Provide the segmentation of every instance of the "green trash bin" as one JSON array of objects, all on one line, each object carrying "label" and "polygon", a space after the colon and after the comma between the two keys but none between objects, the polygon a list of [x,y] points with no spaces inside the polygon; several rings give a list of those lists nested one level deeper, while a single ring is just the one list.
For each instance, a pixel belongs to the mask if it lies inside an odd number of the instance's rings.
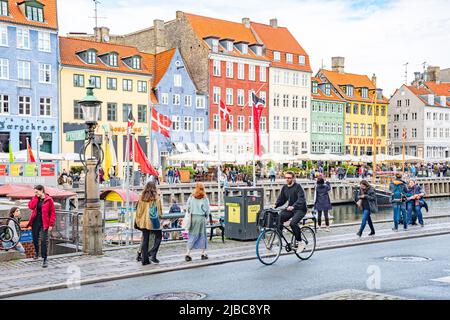
[{"label": "green trash bin", "polygon": [[225,237],[236,240],[255,240],[258,238],[259,232],[257,224],[257,219],[260,213],[264,208],[264,188],[248,187],[233,187],[229,188],[225,188],[225,196],[224,200],[225,204],[225,214],[224,218],[225,228]]}]

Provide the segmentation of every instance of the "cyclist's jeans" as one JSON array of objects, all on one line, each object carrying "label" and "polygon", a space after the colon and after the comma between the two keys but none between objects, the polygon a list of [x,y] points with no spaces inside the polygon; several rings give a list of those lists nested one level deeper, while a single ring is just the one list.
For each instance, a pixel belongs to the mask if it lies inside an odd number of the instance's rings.
[{"label": "cyclist's jeans", "polygon": [[408,227],[408,218],[406,209],[404,203],[393,203],[393,212],[394,228],[397,229],[398,229],[400,218],[400,213],[402,214],[403,220],[404,229],[407,229]]},{"label": "cyclist's jeans", "polygon": [[409,222],[410,223],[414,223],[416,220],[417,219],[419,220],[419,224],[422,225],[424,224],[423,217],[420,205],[415,206],[414,202],[408,202],[407,207]]},{"label": "cyclist's jeans", "polygon": [[298,210],[291,211],[283,210],[280,214],[280,223],[279,230],[282,231],[284,222],[288,221],[292,218],[290,225],[297,241],[301,241],[301,234],[299,224],[302,220],[306,214],[305,212]]}]

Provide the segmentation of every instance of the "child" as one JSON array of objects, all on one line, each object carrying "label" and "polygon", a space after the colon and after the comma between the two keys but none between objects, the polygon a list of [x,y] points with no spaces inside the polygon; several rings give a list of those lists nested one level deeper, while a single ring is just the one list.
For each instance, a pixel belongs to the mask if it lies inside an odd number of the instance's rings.
[{"label": "child", "polygon": [[8,249],[12,249],[14,243],[18,243],[17,244],[14,249],[24,254],[25,250],[20,242],[18,242],[20,238],[19,232],[21,231],[16,229],[18,224],[19,226],[20,216],[20,208],[16,207],[12,207],[10,210],[9,215],[10,220],[8,220],[8,226],[13,232],[13,236],[12,241],[4,242],[3,244],[5,249],[10,250]]}]

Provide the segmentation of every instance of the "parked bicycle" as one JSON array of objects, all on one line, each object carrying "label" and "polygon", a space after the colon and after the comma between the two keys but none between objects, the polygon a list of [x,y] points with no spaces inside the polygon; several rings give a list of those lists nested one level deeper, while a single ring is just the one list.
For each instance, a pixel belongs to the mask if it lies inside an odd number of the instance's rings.
[{"label": "parked bicycle", "polygon": [[[6,251],[14,249],[20,241],[20,236],[19,239],[15,239],[14,235],[15,233],[20,235],[20,226],[17,221],[11,218],[0,218],[0,250],[6,250]],[[16,230],[11,229],[15,228]]]},{"label": "parked bicycle", "polygon": [[[299,242],[296,240],[293,232],[290,228],[283,225],[281,230],[285,230],[288,235],[289,240],[285,237],[284,232],[279,230],[280,222],[280,210],[268,209],[261,212],[258,223],[261,231],[256,243],[256,253],[260,262],[266,265],[272,265],[277,261],[281,253],[283,247],[288,253],[293,251],[298,258],[302,260],[308,260],[314,254],[316,247],[316,238],[314,230],[307,226],[300,226],[301,236],[301,241]],[[297,249],[295,249],[295,242],[297,242]]]}]

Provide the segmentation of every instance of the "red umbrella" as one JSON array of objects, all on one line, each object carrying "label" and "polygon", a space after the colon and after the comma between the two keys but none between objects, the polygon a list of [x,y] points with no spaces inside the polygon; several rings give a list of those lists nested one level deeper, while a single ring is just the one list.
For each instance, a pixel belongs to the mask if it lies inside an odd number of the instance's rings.
[{"label": "red umbrella", "polygon": [[5,196],[12,193],[17,193],[26,190],[32,190],[33,186],[29,185],[24,185],[10,184],[6,184],[2,186],[0,186],[0,196]]},{"label": "red umbrella", "polygon": [[[74,192],[69,191],[51,187],[45,187],[45,192],[55,199],[63,199],[68,198],[74,196],[76,196],[76,193]],[[7,197],[15,199],[31,199],[35,194],[35,192],[33,188],[28,188],[30,189],[23,189],[20,191],[8,194]]]}]

